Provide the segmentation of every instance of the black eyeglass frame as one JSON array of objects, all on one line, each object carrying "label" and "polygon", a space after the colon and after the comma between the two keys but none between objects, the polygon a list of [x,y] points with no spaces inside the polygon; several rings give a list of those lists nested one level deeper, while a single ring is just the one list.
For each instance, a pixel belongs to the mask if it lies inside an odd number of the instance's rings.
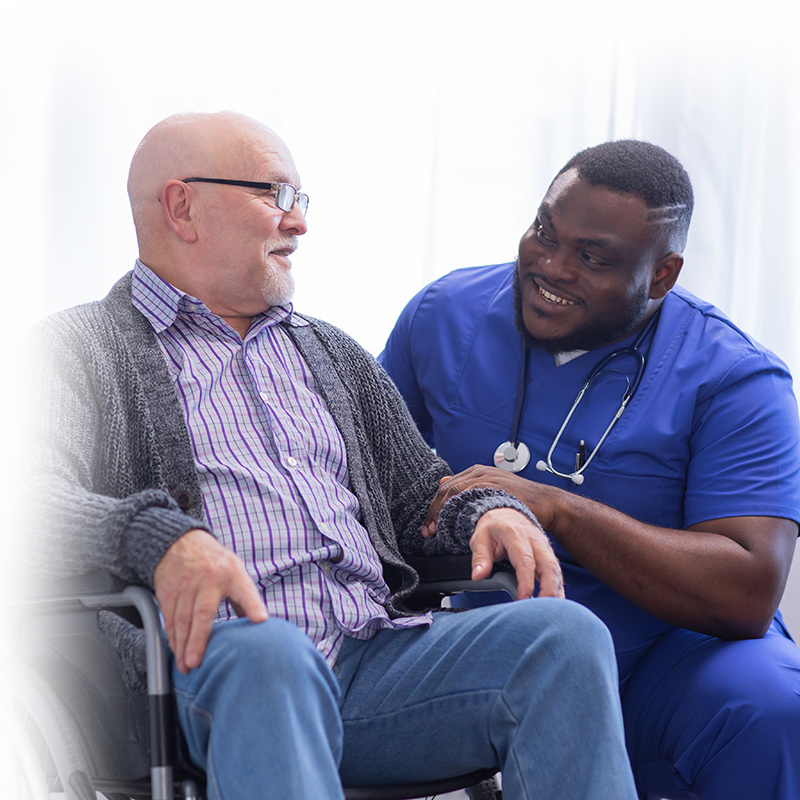
[{"label": "black eyeglass frame", "polygon": [[195,177],[181,179],[183,183],[198,182],[245,187],[268,191],[277,189],[276,204],[280,210],[290,213],[296,201],[302,213],[305,217],[310,199],[308,195],[297,190],[293,185],[283,182],[260,182],[241,180]]}]

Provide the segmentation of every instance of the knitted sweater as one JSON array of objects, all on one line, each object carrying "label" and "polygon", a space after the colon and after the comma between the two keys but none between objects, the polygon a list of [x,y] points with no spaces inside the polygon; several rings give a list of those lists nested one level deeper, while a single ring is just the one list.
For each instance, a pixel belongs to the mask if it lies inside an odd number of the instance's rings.
[{"label": "knitted sweater", "polygon": [[[39,576],[75,575],[101,568],[129,582],[153,588],[153,571],[164,553],[184,532],[197,527],[208,529],[188,429],[161,351],[147,319],[131,303],[131,272],[120,280],[104,300],[69,309],[44,320],[33,332],[31,417],[37,424],[31,442],[33,527],[25,543],[24,562]],[[421,525],[440,478],[450,473],[445,463],[432,453],[417,431],[398,392],[374,359],[341,331],[322,321],[306,317],[309,326],[284,326],[308,364],[345,442],[352,488],[361,506],[361,519],[380,558],[391,594],[386,607],[391,617],[407,613],[401,603],[417,584],[416,574],[404,556],[470,552],[468,543],[478,517],[492,507],[512,507],[531,517],[523,503],[495,489],[475,489],[452,498],[441,512],[436,535],[426,540],[420,534]]]}]

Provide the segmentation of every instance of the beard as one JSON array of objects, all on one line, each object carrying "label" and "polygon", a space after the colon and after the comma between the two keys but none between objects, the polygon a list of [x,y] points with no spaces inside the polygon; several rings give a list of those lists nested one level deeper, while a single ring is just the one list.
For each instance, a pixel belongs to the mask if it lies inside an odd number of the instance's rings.
[{"label": "beard", "polygon": [[270,267],[265,275],[261,290],[263,298],[269,307],[276,306],[286,306],[290,304],[293,298],[295,289],[295,282],[292,274],[274,267]]},{"label": "beard", "polygon": [[643,286],[641,291],[631,299],[629,303],[612,316],[601,317],[586,325],[580,326],[565,336],[546,339],[532,336],[524,324],[522,305],[522,297],[518,267],[515,262],[513,282],[514,325],[527,347],[535,348],[552,355],[580,350],[585,351],[591,350],[625,338],[637,328],[643,319],[649,300],[647,289]]},{"label": "beard", "polygon": [[[290,304],[293,298],[295,289],[295,281],[292,272],[267,260],[261,291],[264,301],[270,306],[285,306]],[[297,240],[295,236],[282,240],[270,248],[274,251],[284,249],[294,251],[297,246]]]}]

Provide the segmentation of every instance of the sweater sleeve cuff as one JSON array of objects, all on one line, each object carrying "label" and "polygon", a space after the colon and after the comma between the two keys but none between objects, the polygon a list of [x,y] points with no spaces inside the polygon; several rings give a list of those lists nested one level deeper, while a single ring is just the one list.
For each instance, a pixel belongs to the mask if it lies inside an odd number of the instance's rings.
[{"label": "sweater sleeve cuff", "polygon": [[526,505],[517,498],[499,489],[487,487],[477,487],[462,492],[448,500],[440,511],[436,535],[426,540],[425,551],[427,555],[458,554],[470,553],[469,543],[480,517],[488,511],[497,508],[510,508],[518,511],[529,519],[538,527],[542,529],[537,519]]},{"label": "sweater sleeve cuff", "polygon": [[184,534],[193,529],[202,529],[210,532],[207,523],[189,516],[176,509],[152,506],[139,511],[127,531],[126,558],[131,569],[144,586],[153,589],[153,575],[157,565],[168,549]]}]

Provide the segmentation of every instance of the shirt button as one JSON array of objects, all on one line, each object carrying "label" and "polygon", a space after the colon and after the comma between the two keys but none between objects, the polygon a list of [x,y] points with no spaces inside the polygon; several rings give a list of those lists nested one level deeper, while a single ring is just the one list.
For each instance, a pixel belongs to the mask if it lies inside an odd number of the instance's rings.
[{"label": "shirt button", "polygon": [[323,523],[320,523],[318,527],[321,532],[326,533],[328,532],[328,528],[327,524]]},{"label": "shirt button", "polygon": [[198,306],[194,304],[189,304],[188,307],[189,311],[194,312],[198,311]]},{"label": "shirt button", "polygon": [[296,467],[298,463],[296,459],[294,457],[290,456],[286,458],[286,464],[290,467]]},{"label": "shirt button", "polygon": [[329,563],[327,562],[322,562],[322,567],[323,571],[327,574],[330,574],[330,570],[331,568]]}]

